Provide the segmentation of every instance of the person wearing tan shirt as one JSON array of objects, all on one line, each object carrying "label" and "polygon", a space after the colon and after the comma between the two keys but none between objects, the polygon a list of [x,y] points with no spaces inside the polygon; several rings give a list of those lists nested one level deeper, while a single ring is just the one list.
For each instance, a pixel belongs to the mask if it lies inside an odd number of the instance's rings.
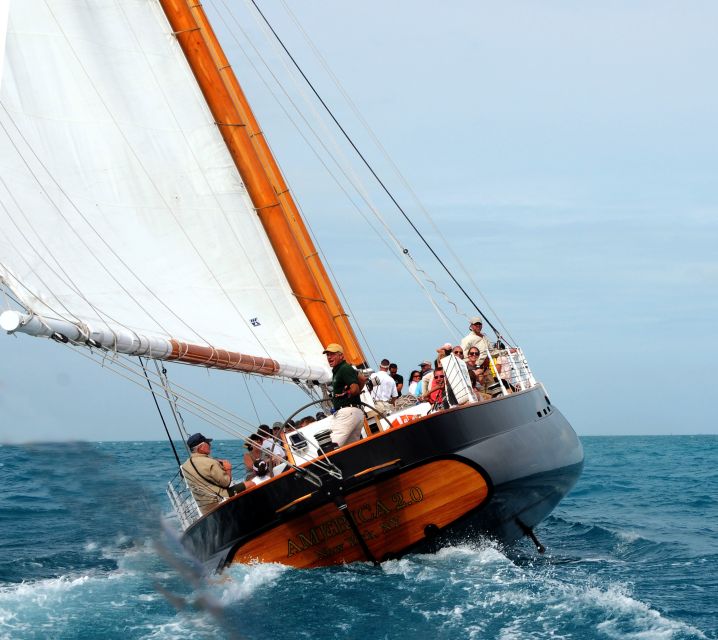
[{"label": "person wearing tan shirt", "polygon": [[195,499],[202,515],[208,513],[216,504],[246,488],[245,483],[232,484],[232,467],[230,461],[215,459],[210,456],[212,439],[207,438],[199,432],[190,436],[187,440],[187,445],[191,453],[190,457],[181,467],[182,473]]},{"label": "person wearing tan shirt", "polygon": [[481,318],[477,316],[470,319],[470,333],[461,340],[461,347],[465,355],[473,348],[479,349],[479,355],[476,363],[479,367],[488,355],[491,346],[487,338],[482,332],[482,328],[483,322]]}]

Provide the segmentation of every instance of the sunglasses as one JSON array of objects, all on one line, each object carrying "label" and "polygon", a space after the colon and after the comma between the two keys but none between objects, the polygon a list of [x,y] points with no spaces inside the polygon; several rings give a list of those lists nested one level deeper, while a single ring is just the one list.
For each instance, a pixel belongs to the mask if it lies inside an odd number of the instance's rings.
[{"label": "sunglasses", "polygon": [[438,376],[434,376],[434,380],[440,380],[445,378],[445,376],[444,375],[440,375]]},{"label": "sunglasses", "polygon": [[471,356],[478,356],[479,354],[479,352],[469,352],[468,355]]},{"label": "sunglasses", "polygon": [[453,351],[453,354],[459,355],[459,354],[463,355],[463,351],[459,349]]}]

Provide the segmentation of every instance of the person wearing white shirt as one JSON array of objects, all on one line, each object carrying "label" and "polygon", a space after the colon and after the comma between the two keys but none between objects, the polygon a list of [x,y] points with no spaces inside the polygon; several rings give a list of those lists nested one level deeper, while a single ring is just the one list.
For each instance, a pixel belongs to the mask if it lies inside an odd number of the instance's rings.
[{"label": "person wearing white shirt", "polygon": [[470,333],[461,340],[461,347],[465,355],[474,347],[479,350],[479,355],[476,362],[479,367],[488,355],[490,348],[490,344],[487,338],[482,332],[482,328],[483,322],[481,317],[476,316],[470,319]]},{"label": "person wearing white shirt", "polygon": [[393,404],[398,395],[395,381],[388,372],[390,363],[389,359],[383,359],[380,364],[380,370],[370,376],[373,384],[371,395],[376,408],[385,415],[390,414],[393,410]]}]

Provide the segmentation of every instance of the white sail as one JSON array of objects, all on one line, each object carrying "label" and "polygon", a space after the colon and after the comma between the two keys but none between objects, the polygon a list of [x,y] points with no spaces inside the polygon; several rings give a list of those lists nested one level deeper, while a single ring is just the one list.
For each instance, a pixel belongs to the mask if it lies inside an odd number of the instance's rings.
[{"label": "white sail", "polygon": [[294,297],[229,154],[184,57],[158,4],[148,0],[125,0],[121,2],[58,0],[13,0],[10,7],[0,100],[0,275],[27,308],[42,318],[66,321],[86,327],[91,334],[133,335],[143,340],[158,338],[274,360],[278,365],[276,375],[325,380],[330,376],[319,341]]},{"label": "white sail", "polygon": [[4,63],[4,57],[6,34],[8,22],[9,0],[0,0],[0,87],[2,83],[2,71]]}]

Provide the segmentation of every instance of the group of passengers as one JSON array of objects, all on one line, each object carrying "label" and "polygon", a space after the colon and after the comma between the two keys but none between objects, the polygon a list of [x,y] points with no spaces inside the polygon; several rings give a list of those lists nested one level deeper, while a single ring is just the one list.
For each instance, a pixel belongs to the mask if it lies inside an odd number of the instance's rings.
[{"label": "group of passengers", "polygon": [[[483,319],[477,316],[470,319],[470,332],[462,339],[461,343],[455,346],[447,342],[437,349],[437,358],[432,362],[425,360],[418,365],[418,369],[412,370],[408,378],[407,393],[421,401],[427,401],[437,405],[446,405],[446,394],[445,375],[441,362],[443,358],[452,354],[466,364],[472,387],[479,401],[490,399],[502,390],[498,377],[501,368],[500,364],[491,362],[489,356],[492,346],[486,336],[482,331]],[[511,385],[504,380],[504,390],[511,392]],[[393,363],[390,367],[397,367]]]},{"label": "group of passengers", "polygon": [[[321,411],[314,416],[308,415],[296,421],[275,422],[271,428],[263,423],[244,443],[247,450],[243,457],[244,481],[232,480],[232,467],[229,461],[210,458],[212,440],[199,433],[191,435],[186,441],[191,456],[182,466],[182,472],[203,514],[223,499],[266,481],[286,468],[287,456],[282,437],[282,431],[290,432],[327,416]],[[470,319],[470,333],[463,338],[460,345],[444,344],[439,348],[433,364],[427,360],[420,363],[419,368],[410,373],[407,389],[408,395],[415,397],[415,401],[430,402],[435,406],[447,406],[445,376],[441,362],[443,358],[452,354],[465,362],[474,391],[480,400],[491,399],[502,386],[498,379],[500,367],[492,363],[489,356],[491,345],[482,331],[482,318],[476,317]],[[342,347],[331,343],[324,352],[333,368],[334,412],[332,417],[338,417],[343,409],[355,410],[361,389],[356,372],[352,367],[345,368]],[[404,389],[404,380],[395,364],[383,358],[379,370],[370,375],[367,382],[376,409],[384,416],[393,412]],[[359,412],[361,422],[352,415],[336,422],[348,422],[332,429],[332,439],[338,447],[356,440],[363,421],[363,412]],[[353,370],[351,379],[344,380],[338,370]]]}]

